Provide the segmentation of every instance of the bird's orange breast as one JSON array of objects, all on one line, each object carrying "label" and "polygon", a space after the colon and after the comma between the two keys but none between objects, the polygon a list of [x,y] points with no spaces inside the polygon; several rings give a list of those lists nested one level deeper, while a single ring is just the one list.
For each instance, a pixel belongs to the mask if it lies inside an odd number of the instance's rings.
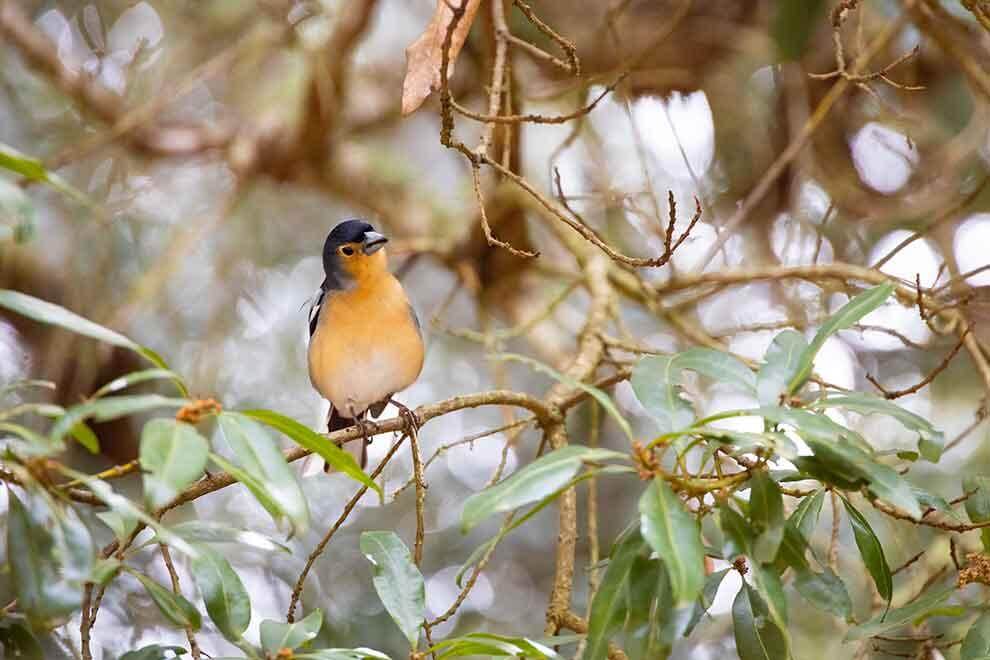
[{"label": "bird's orange breast", "polygon": [[344,415],[360,414],[370,406],[411,385],[423,369],[424,345],[407,298],[399,282],[389,273],[370,285],[364,281],[351,290],[328,293],[321,309],[317,327],[311,339],[308,354],[309,374],[314,387]]}]

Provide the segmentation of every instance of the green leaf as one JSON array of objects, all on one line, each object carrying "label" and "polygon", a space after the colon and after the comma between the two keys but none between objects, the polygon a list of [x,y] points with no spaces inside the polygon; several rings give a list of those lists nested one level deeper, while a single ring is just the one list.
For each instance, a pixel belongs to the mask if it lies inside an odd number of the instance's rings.
[{"label": "green leaf", "polygon": [[718,524],[725,538],[721,550],[723,558],[728,561],[739,555],[752,555],[753,530],[747,521],[726,501],[718,507]]},{"label": "green leaf", "polygon": [[56,624],[80,607],[84,582],[90,578],[95,550],[87,529],[72,508],[60,509],[44,492],[31,490],[24,493],[23,501],[12,489],[8,488],[7,543],[7,557],[10,567],[10,575],[18,602],[18,610],[26,615],[33,625],[44,627]]},{"label": "green leaf", "polygon": [[607,394],[600,389],[564,374],[541,362],[519,354],[506,353],[498,355],[495,359],[520,362],[574,389],[580,389],[595,399],[614,420],[630,441],[634,438],[630,424],[621,413]]},{"label": "green leaf", "polygon": [[30,388],[40,388],[55,391],[56,385],[53,381],[38,379],[23,379],[16,380],[9,384],[0,387],[0,398],[4,397],[18,390]]},{"label": "green leaf", "polygon": [[[159,367],[167,370],[167,366],[157,353],[112,330],[88,320],[62,307],[17,291],[0,289],[0,306],[42,323],[58,326],[79,334],[116,346],[127,348],[138,353]],[[179,382],[181,396],[187,396],[186,387]],[[0,159],[2,159],[2,149],[0,149]]]},{"label": "green leaf", "polygon": [[697,522],[668,484],[658,477],[645,490],[639,501],[642,536],[659,556],[666,566],[670,577],[676,607],[693,603],[703,587],[705,578],[704,551]]},{"label": "green leaf", "polygon": [[623,597],[635,559],[646,550],[646,544],[637,528],[628,531],[616,541],[611,551],[610,559],[599,587],[593,598],[589,618],[584,660],[599,660],[606,657],[608,642],[621,623],[621,615],[624,605]]},{"label": "green leaf", "polygon": [[69,432],[72,437],[92,454],[98,454],[100,450],[99,440],[93,431],[84,423],[80,422],[71,428]]},{"label": "green leaf", "polygon": [[984,613],[971,625],[963,641],[960,652],[960,660],[986,660],[990,659],[990,613]]},{"label": "green leaf", "polygon": [[169,369],[156,368],[147,369],[130,373],[112,380],[101,387],[93,394],[91,398],[99,398],[108,394],[111,394],[144,382],[166,379],[173,380],[179,388],[180,393],[184,393],[184,387],[179,376]]},{"label": "green leaf", "polygon": [[425,613],[425,589],[423,577],[413,562],[408,549],[393,531],[368,531],[361,534],[359,545],[361,551],[373,566],[373,583],[381,601],[408,641],[412,649],[416,648],[419,635],[419,627],[423,624]]},{"label": "green leaf", "polygon": [[21,439],[23,443],[17,442],[15,447],[10,447],[21,453],[32,456],[40,456],[53,454],[64,450],[64,443],[56,443],[28,428],[19,424],[0,422],[0,434],[5,433],[13,434]]},{"label": "green leaf", "polygon": [[944,447],[944,434],[936,429],[925,419],[885,399],[870,395],[855,392],[845,395],[828,397],[815,403],[815,408],[824,408],[837,407],[863,414],[882,414],[893,418],[907,429],[919,433],[918,450],[922,457],[931,462],[938,462]]},{"label": "green leaf", "polygon": [[848,500],[843,497],[843,503],[848,514],[853,531],[856,544],[866,567],[873,580],[880,595],[889,605],[892,595],[892,575],[883,551],[882,545],[866,519],[862,515]]},{"label": "green leaf", "polygon": [[753,550],[753,556],[759,562],[763,563],[771,561],[776,557],[778,549],[783,538],[785,521],[782,496],[779,485],[770,476],[766,470],[759,470],[753,475],[750,481],[751,490],[749,502],[750,508],[750,518],[756,538]]},{"label": "green leaf", "polygon": [[48,181],[48,173],[41,161],[23,154],[6,144],[0,143],[0,167],[13,172],[31,181],[44,182]]},{"label": "green leaf", "polygon": [[139,580],[156,605],[169,622],[178,627],[183,628],[190,627],[194,630],[198,630],[202,623],[199,611],[186,599],[181,594],[176,594],[162,586],[147,576],[135,570],[125,566],[125,570]]},{"label": "green leaf", "polygon": [[562,658],[553,649],[539,642],[525,638],[477,632],[442,641],[432,647],[429,651],[437,653],[440,660],[448,658],[483,655],[489,657],[504,657],[509,656],[526,658],[555,659]]},{"label": "green leaf", "polygon": [[951,580],[940,585],[933,587],[924,595],[914,600],[902,607],[891,609],[883,614],[850,629],[846,636],[847,641],[863,639],[880,635],[912,623],[918,619],[926,616],[930,612],[938,608],[956,591],[957,587],[955,580]]},{"label": "green leaf", "polygon": [[267,551],[278,551],[286,553],[292,553],[288,547],[260,533],[254,531],[232,527],[224,523],[206,520],[191,520],[170,526],[172,532],[193,543],[231,543]]},{"label": "green leaf", "polygon": [[779,0],[776,4],[771,25],[771,35],[779,53],[783,60],[798,60],[806,50],[811,37],[818,26],[822,24],[821,18],[826,4],[823,0]]},{"label": "green leaf", "polygon": [[171,419],[154,419],[145,424],[141,433],[140,464],[142,469],[145,497],[150,508],[157,509],[172,501],[183,489],[197,480],[203,475],[207,463],[209,450],[207,441],[191,425]]},{"label": "green leaf", "polygon": [[788,386],[800,368],[800,360],[808,345],[803,335],[795,330],[784,330],[775,336],[764,357],[764,361],[759,370],[756,381],[759,402],[766,406],[775,406],[781,404],[781,396],[788,393]]},{"label": "green leaf", "polygon": [[375,650],[362,647],[352,649],[344,649],[338,648],[326,649],[303,654],[296,654],[292,660],[390,660],[389,656]]},{"label": "green leaf", "polygon": [[676,361],[676,356],[648,356],[641,359],[634,367],[630,382],[636,396],[645,409],[658,423],[662,431],[666,432],[682,429],[691,425],[695,418],[695,412],[690,403],[681,396],[680,375],[680,368]]},{"label": "green leaf", "polygon": [[[94,495],[121,517],[121,525],[129,524],[133,520],[138,520],[155,531],[161,541],[191,557],[195,557],[199,554],[196,549],[180,537],[171,531],[134,504],[127,498],[115,492],[109,484],[99,478],[59,465],[59,470],[68,476],[84,483]],[[101,516],[101,520],[114,528],[105,516]],[[115,523],[114,518],[109,519]]]},{"label": "green leaf", "polygon": [[627,460],[627,455],[609,450],[575,445],[569,445],[544,455],[497,484],[471,496],[465,503],[461,519],[463,532],[467,532],[483,520],[496,513],[509,511],[530,503],[538,501],[553,495],[576,475],[584,463],[615,459]]},{"label": "green leaf", "polygon": [[753,561],[750,565],[752,576],[752,585],[759,593],[767,605],[770,615],[782,633],[786,642],[788,619],[786,598],[780,576],[773,570],[772,566]]},{"label": "green leaf", "polygon": [[[158,644],[153,644],[134,651],[128,652],[120,656],[119,660],[169,660],[173,657],[183,655],[187,653],[185,648],[174,646],[162,646]],[[168,654],[170,651],[174,656]]]},{"label": "green leaf", "polygon": [[[273,440],[258,423],[247,417],[233,413],[222,412],[218,417],[220,429],[242,468],[238,473],[232,472],[238,480],[242,481],[277,521],[284,514],[290,522],[294,533],[300,533],[308,527],[309,519],[308,505],[298,481],[286,462],[284,456]],[[241,478],[245,473],[252,478],[246,481]],[[229,462],[224,468],[230,471]]]},{"label": "green leaf", "polygon": [[794,394],[807,380],[811,375],[814,359],[821,348],[829,337],[840,330],[851,327],[868,314],[882,305],[893,292],[895,287],[892,283],[887,282],[869,289],[854,297],[834,314],[826,320],[802,354],[798,365],[798,369],[787,385],[787,394]]},{"label": "green leaf", "polygon": [[44,660],[43,651],[39,643],[32,633],[26,621],[7,615],[0,619],[0,647],[3,651],[3,657],[15,660]]},{"label": "green leaf", "polygon": [[784,634],[775,622],[766,603],[757,591],[744,582],[733,602],[732,609],[733,628],[737,652],[741,660],[782,660],[790,657],[787,642]]},{"label": "green leaf", "polygon": [[128,395],[109,397],[88,401],[71,407],[56,421],[50,432],[52,442],[61,442],[65,435],[80,423],[87,419],[93,419],[102,422],[158,408],[180,408],[188,403],[188,399],[164,397],[156,394],[147,394],[143,395]]},{"label": "green leaf", "polygon": [[756,433],[711,427],[701,427],[696,430],[692,429],[692,433],[696,433],[704,438],[730,444],[734,447],[734,455],[746,453],[752,453],[757,450],[763,448],[789,460],[796,458],[799,454],[795,443],[783,433],[769,432]]},{"label": "green leaf", "polygon": [[338,447],[324,437],[293,419],[272,411],[259,409],[243,411],[242,415],[252,418],[284,434],[300,446],[318,454],[337,471],[343,473],[379,494],[380,499],[384,497],[381,487],[364,472],[350,453]]},{"label": "green leaf", "polygon": [[112,556],[108,558],[98,560],[94,566],[91,575],[90,580],[94,583],[101,586],[106,584],[120,569],[122,565],[122,561]]},{"label": "green leaf", "polygon": [[815,572],[808,568],[796,571],[793,583],[797,592],[816,608],[835,615],[845,620],[851,616],[852,606],[851,599],[842,580],[827,567],[820,573]]},{"label": "green leaf", "polygon": [[238,642],[251,621],[251,607],[250,598],[243,584],[226,559],[213,549],[200,546],[198,557],[191,562],[191,570],[200,593],[204,600],[207,611],[219,631],[231,642]]},{"label": "green leaf", "polygon": [[138,523],[137,518],[131,517],[126,517],[117,511],[110,510],[103,512],[98,512],[94,515],[110,528],[117,540],[122,542],[126,540],[134,530]]},{"label": "green leaf", "polygon": [[708,348],[696,347],[679,353],[675,356],[677,364],[681,369],[694,371],[717,382],[729,384],[747,393],[756,394],[756,377],[750,368],[740,360],[728,353]]},{"label": "green leaf", "polygon": [[724,578],[732,569],[726,568],[708,575],[706,579],[704,587],[697,603],[695,604],[691,619],[684,633],[685,637],[689,636],[713,604],[719,588]]},{"label": "green leaf", "polygon": [[796,528],[806,540],[810,541],[813,532],[818,522],[824,499],[825,493],[825,489],[820,489],[812,495],[803,498],[789,518],[789,522],[794,524]]},{"label": "green leaf", "polygon": [[272,655],[276,654],[280,649],[287,648],[293,650],[316,638],[323,623],[323,614],[320,609],[316,609],[300,621],[289,624],[271,620],[265,620],[260,625],[260,639],[263,650]]},{"label": "green leaf", "polygon": [[[981,523],[990,521],[990,477],[970,475],[963,478],[963,492],[969,495],[964,504],[967,515],[972,523]],[[990,528],[985,527],[979,530],[985,551],[990,552]]]}]

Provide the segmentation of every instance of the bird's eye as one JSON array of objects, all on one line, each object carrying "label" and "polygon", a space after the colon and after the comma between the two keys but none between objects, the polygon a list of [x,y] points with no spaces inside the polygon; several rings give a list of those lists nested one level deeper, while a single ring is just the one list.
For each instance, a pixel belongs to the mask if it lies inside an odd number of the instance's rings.
[{"label": "bird's eye", "polygon": [[340,248],[340,253],[345,256],[352,256],[354,253],[354,249],[348,246],[344,246]]}]

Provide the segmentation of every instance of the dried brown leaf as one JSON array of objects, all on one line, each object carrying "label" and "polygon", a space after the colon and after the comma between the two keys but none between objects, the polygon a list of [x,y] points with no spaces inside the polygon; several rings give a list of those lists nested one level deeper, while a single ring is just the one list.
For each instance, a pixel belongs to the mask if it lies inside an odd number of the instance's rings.
[{"label": "dried brown leaf", "polygon": [[[435,12],[424,32],[406,50],[407,63],[403,86],[401,109],[403,115],[407,115],[418,109],[431,93],[440,88],[443,47],[447,32],[454,17],[454,12],[447,0],[438,0]],[[453,3],[460,2],[466,3],[463,15],[455,28],[451,38],[448,75],[452,73],[457,56],[466,39],[480,4],[481,0],[449,0]]]}]

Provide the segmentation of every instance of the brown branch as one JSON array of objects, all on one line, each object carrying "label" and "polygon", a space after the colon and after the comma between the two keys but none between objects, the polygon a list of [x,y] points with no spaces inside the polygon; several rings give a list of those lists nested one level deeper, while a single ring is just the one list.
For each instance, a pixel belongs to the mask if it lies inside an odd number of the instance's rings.
[{"label": "brown branch", "polygon": [[968,326],[963,332],[959,340],[953,348],[941,362],[928,374],[918,383],[905,389],[897,390],[888,390],[882,385],[870,374],[866,372],[866,379],[876,387],[886,399],[891,400],[915,393],[919,391],[933,381],[949,364],[953,360],[965,343],[965,340],[969,332]]},{"label": "brown branch", "polygon": [[[358,502],[368,490],[368,485],[363,485],[347,503],[340,515],[321,540],[310,554],[305,565],[298,578],[291,594],[289,606],[286,617],[287,622],[292,623],[295,619],[295,608],[301,597],[306,578],[317,558],[322,554],[326,547],[337,531],[349,516]],[[407,434],[395,442],[370,476],[373,480],[380,474],[399,448],[406,437],[412,437]]]},{"label": "brown branch", "polygon": [[[175,594],[181,596],[181,592],[178,575],[173,562],[168,546],[163,543],[159,543],[162,558],[170,577],[172,589]],[[192,626],[186,626],[185,630],[190,647],[191,656],[195,660],[200,660],[201,653],[197,643]]]},{"label": "brown branch", "polygon": [[581,74],[581,68],[577,53],[576,47],[573,42],[567,39],[558,33],[551,27],[539,18],[528,4],[522,0],[513,0],[515,5],[537,29],[558,45],[565,54],[568,61],[563,67],[573,75],[577,76]]}]

